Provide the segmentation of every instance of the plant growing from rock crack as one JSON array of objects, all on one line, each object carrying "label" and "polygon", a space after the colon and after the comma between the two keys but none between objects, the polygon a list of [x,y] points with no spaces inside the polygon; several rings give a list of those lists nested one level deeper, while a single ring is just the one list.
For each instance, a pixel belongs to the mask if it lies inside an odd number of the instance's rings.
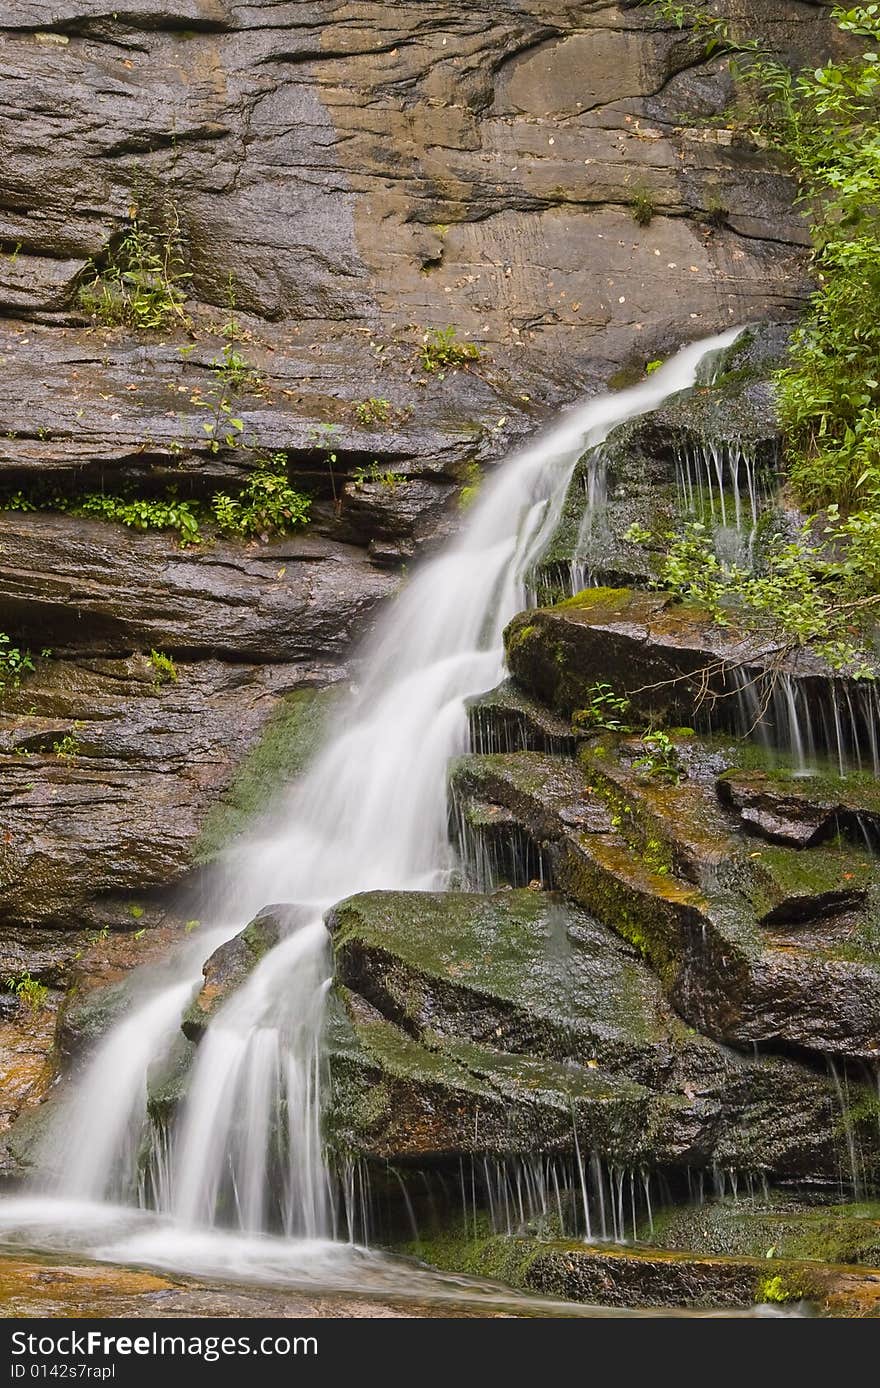
[{"label": "plant growing from rock crack", "polygon": [[30,652],[13,645],[8,634],[0,632],[0,692],[10,684],[14,689],[18,687],[23,676],[35,669]]},{"label": "plant growing from rock crack", "polygon": [[585,707],[575,712],[572,717],[573,727],[580,731],[592,732],[607,731],[618,733],[625,733],[632,730],[624,720],[631,707],[629,699],[616,694],[612,686],[606,682],[598,681],[588,689],[589,700]]},{"label": "plant growing from rock crack", "polygon": [[391,403],[388,399],[379,397],[370,397],[355,404],[355,413],[358,423],[366,427],[370,427],[387,422],[391,419],[392,409]]},{"label": "plant growing from rock crack", "polygon": [[82,724],[76,723],[72,732],[65,735],[51,744],[56,757],[62,760],[73,761],[78,757],[81,751],[81,743],[76,733]]},{"label": "plant growing from rock crack", "polygon": [[154,682],[157,687],[167,683],[177,683],[179,677],[175,663],[169,656],[154,649],[150,651],[149,660],[154,672]]},{"label": "plant growing from rock crack", "polygon": [[260,455],[256,466],[238,496],[233,497],[224,493],[215,494],[211,503],[212,513],[219,529],[224,533],[244,536],[282,534],[307,522],[311,500],[291,486],[287,470],[287,457],[282,451],[269,456]]},{"label": "plant growing from rock crack", "polygon": [[659,557],[655,586],[670,589],[680,600],[698,603],[722,626],[733,623],[777,642],[779,656],[809,645],[835,669],[846,668],[853,677],[874,678],[874,665],[863,649],[870,633],[880,580],[880,513],[856,513],[843,518],[837,507],[829,507],[823,515],[806,520],[793,540],[780,534],[768,536],[761,567],[755,571],[719,561],[710,530],[700,522],[688,522],[680,532],[667,532],[655,538],[640,526],[632,527],[625,538],[655,550]]},{"label": "plant growing from rock crack", "polygon": [[131,211],[129,228],[120,242],[108,255],[103,265],[93,267],[92,278],[81,282],[77,298],[81,307],[100,322],[110,326],[123,325],[147,331],[164,331],[175,323],[189,324],[184,308],[187,295],[184,287],[190,276],[185,269],[177,210],[171,202],[166,205],[159,224],[151,226],[141,217],[136,202]]},{"label": "plant growing from rock crack", "polygon": [[644,754],[633,762],[633,766],[658,779],[675,783],[681,780],[684,773],[680,761],[678,751],[667,733],[660,731],[644,733],[640,739]]},{"label": "plant growing from rock crack", "polygon": [[422,368],[428,373],[441,373],[450,369],[465,368],[471,363],[480,360],[482,354],[480,348],[473,342],[458,340],[456,327],[450,325],[443,329],[437,328],[430,329],[424,334],[419,352]]},{"label": "plant growing from rock crack", "polygon": [[636,190],[630,205],[633,219],[637,225],[644,228],[651,224],[657,210],[656,201],[652,191],[645,189]]},{"label": "plant growing from rock crack", "polygon": [[46,1004],[49,992],[48,988],[33,978],[27,970],[13,975],[6,976],[3,981],[6,990],[17,997],[21,1006],[29,1012],[36,1012],[41,1010]]},{"label": "plant growing from rock crack", "polygon": [[367,482],[378,484],[391,490],[402,484],[407,480],[405,476],[381,465],[378,461],[374,460],[372,464],[368,467],[359,466],[353,470],[351,480],[357,490],[361,489]]}]

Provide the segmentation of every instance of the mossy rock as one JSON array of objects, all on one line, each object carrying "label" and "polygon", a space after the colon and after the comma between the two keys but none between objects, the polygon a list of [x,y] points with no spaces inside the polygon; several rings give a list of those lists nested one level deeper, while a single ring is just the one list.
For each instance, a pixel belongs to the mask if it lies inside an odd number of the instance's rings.
[{"label": "mossy rock", "polygon": [[449,1231],[399,1248],[446,1271],[498,1279],[520,1289],[558,1298],[613,1307],[652,1308],[746,1309],[760,1305],[791,1306],[808,1303],[821,1315],[857,1318],[880,1316],[880,1271],[790,1259],[769,1261],[760,1257],[712,1255],[697,1252],[555,1241],[499,1234],[473,1238]]},{"label": "mossy rock", "polygon": [[252,828],[255,822],[270,812],[278,796],[306,767],[318,749],[339,694],[332,686],[327,688],[304,688],[286,695],[268,722],[258,743],[239,766],[232,784],[207,815],[194,850],[194,860],[201,864],[209,863],[221,853],[234,838]]},{"label": "mossy rock", "polygon": [[224,1004],[242,985],[260,961],[299,921],[301,913],[297,908],[283,905],[266,908],[237,935],[214,951],[203,966],[204,983],[185,1013],[181,1024],[184,1035],[191,1041],[198,1041],[213,1018]]},{"label": "mossy rock", "polygon": [[[461,759],[452,772],[455,801],[470,799],[513,816],[497,833],[517,833],[544,863],[547,880],[638,949],[660,979],[673,1006],[698,1031],[734,1045],[795,1046],[825,1053],[870,1059],[880,1053],[880,952],[869,931],[880,902],[874,859],[831,847],[806,854],[783,848],[755,849],[748,840],[738,840],[718,809],[711,775],[668,786],[637,770],[631,739],[606,737],[584,749],[579,763],[528,752]],[[700,753],[687,738],[688,755],[700,762]]]}]

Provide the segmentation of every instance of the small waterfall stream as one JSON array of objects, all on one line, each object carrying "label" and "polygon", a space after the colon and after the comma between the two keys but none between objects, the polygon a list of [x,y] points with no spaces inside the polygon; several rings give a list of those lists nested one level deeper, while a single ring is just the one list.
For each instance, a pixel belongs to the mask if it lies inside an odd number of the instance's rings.
[{"label": "small waterfall stream", "polygon": [[[494,687],[503,675],[502,629],[527,602],[524,578],[558,520],[573,469],[586,448],[596,448],[611,429],[693,384],[700,364],[736,340],[737,329],[687,348],[637,388],[597,398],[566,413],[559,424],[508,461],[487,485],[458,540],[414,575],[381,623],[366,653],[362,685],[338,715],[335,733],[279,812],[272,832],[229,853],[215,896],[223,904],[210,928],[187,940],[168,986],[151,990],[107,1035],[74,1091],[55,1144],[62,1154],[62,1168],[40,1174],[39,1191],[59,1197],[136,1203],[138,1189],[168,1217],[147,1260],[174,1266],[174,1230],[206,1231],[221,1226],[251,1237],[271,1231],[304,1240],[327,1239],[335,1233],[333,1191],[321,1144],[319,1037],[331,966],[322,913],[345,896],[370,889],[439,889],[453,867],[447,828],[446,771],[449,760],[467,746],[465,699]],[[203,960],[270,902],[295,902],[299,924],[261,963],[212,1021],[198,1049],[184,1106],[171,1133],[154,1134],[149,1181],[137,1170],[151,1135],[145,1118],[148,1074],[179,1041],[181,1012],[195,990]]]}]

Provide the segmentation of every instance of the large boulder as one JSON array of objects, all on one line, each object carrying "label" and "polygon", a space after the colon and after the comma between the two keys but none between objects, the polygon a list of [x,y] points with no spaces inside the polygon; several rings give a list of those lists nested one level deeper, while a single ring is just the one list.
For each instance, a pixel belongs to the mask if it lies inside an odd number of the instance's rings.
[{"label": "large boulder", "polygon": [[593,1152],[628,1166],[763,1170],[781,1175],[836,1170],[844,1149],[833,1131],[834,1085],[786,1059],[736,1057],[683,1025],[670,1009],[652,972],[605,925],[550,894],[506,890],[493,895],[373,892],[346,900],[328,914],[336,964],[336,994],[326,1023],[331,1082],[327,1134],[339,1155],[435,1164],[456,1156],[505,1158],[515,1154]]},{"label": "large boulder", "polygon": [[[471,825],[470,853],[473,859],[483,822],[496,806],[508,816],[507,827],[495,828],[495,839],[516,833],[533,846],[533,860],[544,863],[546,877],[641,951],[658,974],[678,1013],[702,1032],[738,1046],[765,1045],[864,1058],[880,1055],[880,965],[873,922],[879,888],[876,861],[854,845],[810,850],[765,846],[737,838],[715,797],[713,768],[723,769],[723,761],[688,738],[679,741],[682,770],[690,765],[693,774],[673,784],[639,767],[645,748],[639,740],[606,738],[586,745],[577,761],[530,752],[466,757],[457,764],[452,779],[461,822]],[[506,862],[516,865],[516,851],[510,850]]]}]

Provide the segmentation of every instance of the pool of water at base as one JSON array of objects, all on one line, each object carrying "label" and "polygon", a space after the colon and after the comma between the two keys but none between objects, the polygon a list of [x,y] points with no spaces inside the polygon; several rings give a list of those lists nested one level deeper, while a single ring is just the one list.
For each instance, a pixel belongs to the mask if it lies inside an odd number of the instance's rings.
[{"label": "pool of water at base", "polygon": [[[180,1226],[151,1213],[127,1207],[33,1197],[12,1197],[0,1201],[0,1256],[39,1261],[42,1256],[49,1268],[65,1257],[96,1268],[141,1269],[197,1281],[202,1292],[213,1287],[219,1294],[229,1288],[258,1288],[278,1293],[304,1293],[315,1298],[356,1297],[360,1307],[365,1303],[400,1305],[402,1314],[444,1315],[503,1316],[583,1318],[747,1318],[798,1314],[762,1306],[746,1310],[670,1308],[634,1309],[575,1303],[519,1292],[493,1282],[437,1271],[424,1264],[355,1245],[320,1239],[294,1240]],[[0,1316],[19,1314],[0,1301]],[[206,1309],[201,1314],[212,1315],[209,1296]]]}]

